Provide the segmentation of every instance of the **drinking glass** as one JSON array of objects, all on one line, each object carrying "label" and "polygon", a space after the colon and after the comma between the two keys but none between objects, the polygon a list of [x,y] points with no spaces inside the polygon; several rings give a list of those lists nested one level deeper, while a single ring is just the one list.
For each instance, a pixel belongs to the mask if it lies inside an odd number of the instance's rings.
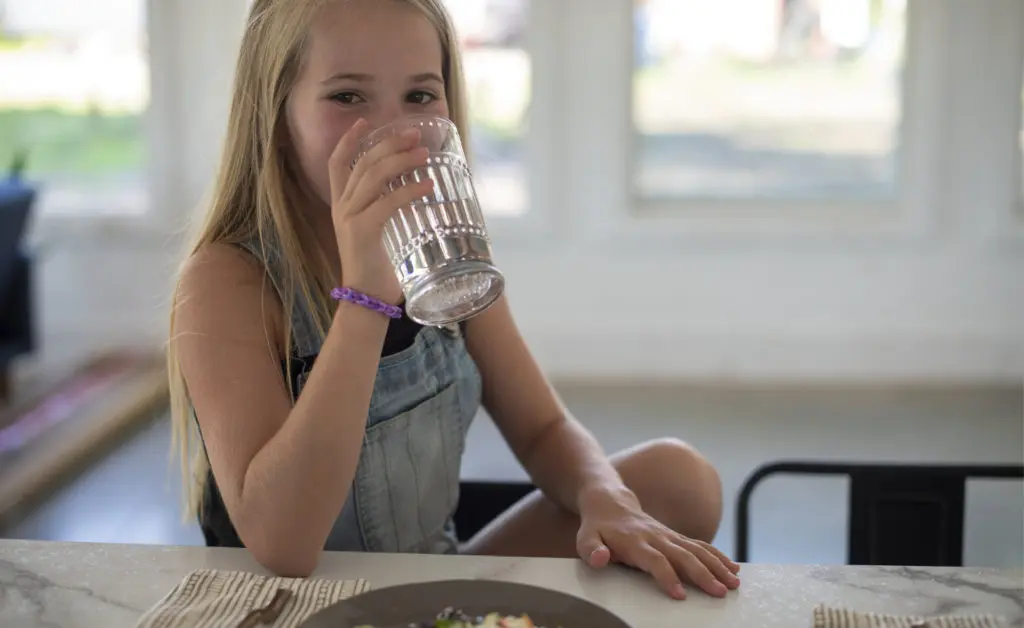
[{"label": "drinking glass", "polygon": [[412,128],[420,131],[420,145],[428,148],[429,154],[426,164],[404,173],[387,185],[390,192],[407,184],[429,179],[434,187],[427,195],[400,209],[385,225],[383,236],[385,248],[394,268],[405,298],[405,310],[411,319],[424,325],[445,326],[468,319],[489,307],[504,291],[505,279],[492,260],[490,240],[457,127],[448,118],[422,114],[400,118],[373,131],[361,141],[360,157],[382,141]]}]

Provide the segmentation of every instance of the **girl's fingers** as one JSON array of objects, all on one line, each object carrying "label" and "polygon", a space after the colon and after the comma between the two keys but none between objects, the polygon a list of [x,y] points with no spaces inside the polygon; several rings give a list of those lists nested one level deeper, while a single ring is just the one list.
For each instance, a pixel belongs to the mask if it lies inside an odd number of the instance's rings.
[{"label": "girl's fingers", "polygon": [[382,224],[391,217],[401,208],[407,206],[429,194],[433,189],[433,180],[424,180],[418,182],[410,183],[384,195],[370,205],[365,211],[367,218],[378,224]]},{"label": "girl's fingers", "polygon": [[328,163],[332,201],[340,198],[344,191],[351,174],[351,164],[358,153],[361,140],[364,136],[368,125],[365,120],[361,118],[342,136],[332,153]]},{"label": "girl's fingers", "polygon": [[[428,152],[423,146],[389,155],[361,172],[354,170],[345,201],[350,213],[357,213],[363,210],[373,203],[383,194],[388,194],[388,184],[411,170],[426,163]],[[420,185],[423,181],[408,183],[401,188],[397,188],[394,193],[411,185]]]},{"label": "girl's fingers", "polygon": [[734,575],[739,573],[740,569],[740,565],[731,559],[718,549],[709,543],[693,539],[689,540],[701,546],[720,560],[728,569]]},{"label": "girl's fingers", "polygon": [[358,156],[358,146],[355,157],[359,158],[352,167],[352,177],[364,177],[367,172],[375,167],[382,161],[397,153],[406,152],[418,146],[420,141],[420,131],[416,129],[409,129],[400,133],[382,140],[362,156]]},{"label": "girl's fingers", "polygon": [[686,591],[673,565],[664,553],[642,540],[630,541],[630,547],[624,552],[618,552],[626,563],[650,574],[667,594],[674,599],[681,600],[686,599]]},{"label": "girl's fingers", "polygon": [[[727,589],[736,589],[739,585],[739,580],[718,557],[699,544],[689,539],[680,538],[680,542],[672,543],[666,540],[666,543],[678,548],[686,555],[677,555],[686,562],[677,564],[686,569],[685,573],[692,578],[693,582],[712,595],[724,594]],[[698,583],[697,577],[702,578]]]}]

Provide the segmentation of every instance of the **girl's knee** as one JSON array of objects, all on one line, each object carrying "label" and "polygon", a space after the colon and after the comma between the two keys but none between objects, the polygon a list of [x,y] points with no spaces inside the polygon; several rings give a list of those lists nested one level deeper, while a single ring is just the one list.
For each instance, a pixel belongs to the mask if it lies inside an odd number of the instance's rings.
[{"label": "girl's knee", "polygon": [[720,477],[713,465],[695,448],[679,439],[665,438],[647,442],[631,450],[628,454],[632,464],[624,462],[622,471],[628,471],[629,478],[624,472],[624,479],[637,494],[645,508],[665,524],[686,536],[709,542],[715,537],[722,519],[723,497]]}]

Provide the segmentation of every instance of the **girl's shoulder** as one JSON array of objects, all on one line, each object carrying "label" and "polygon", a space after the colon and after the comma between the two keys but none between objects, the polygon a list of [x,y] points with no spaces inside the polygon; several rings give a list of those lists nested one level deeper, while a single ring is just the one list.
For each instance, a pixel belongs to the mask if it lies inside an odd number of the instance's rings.
[{"label": "girl's shoulder", "polygon": [[220,242],[208,242],[200,245],[188,255],[182,268],[182,277],[187,273],[232,273],[244,275],[262,275],[265,271],[262,263],[250,247],[240,243]]},{"label": "girl's shoulder", "polygon": [[234,335],[249,329],[265,343],[266,338],[276,338],[283,327],[282,317],[283,307],[260,261],[241,247],[226,243],[209,243],[201,246],[188,256],[181,269],[174,298],[176,333],[198,332]]}]

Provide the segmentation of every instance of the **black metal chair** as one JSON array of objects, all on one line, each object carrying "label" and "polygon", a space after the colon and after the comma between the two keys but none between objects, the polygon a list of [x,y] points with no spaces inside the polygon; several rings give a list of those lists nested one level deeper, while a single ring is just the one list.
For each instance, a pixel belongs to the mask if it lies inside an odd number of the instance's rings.
[{"label": "black metal chair", "polygon": [[462,541],[468,540],[506,510],[535,489],[532,484],[524,482],[495,482],[463,481],[460,485],[460,499],[454,518],[458,538]]},{"label": "black metal chair", "polygon": [[770,476],[782,474],[809,475],[845,475],[850,479],[847,563],[853,565],[963,566],[963,550],[965,487],[967,479],[1024,479],[1024,465],[942,465],[835,463],[800,461],[781,461],[760,467],[744,482],[738,497],[736,520],[736,561],[749,561],[749,509],[751,496],[757,485]]}]

